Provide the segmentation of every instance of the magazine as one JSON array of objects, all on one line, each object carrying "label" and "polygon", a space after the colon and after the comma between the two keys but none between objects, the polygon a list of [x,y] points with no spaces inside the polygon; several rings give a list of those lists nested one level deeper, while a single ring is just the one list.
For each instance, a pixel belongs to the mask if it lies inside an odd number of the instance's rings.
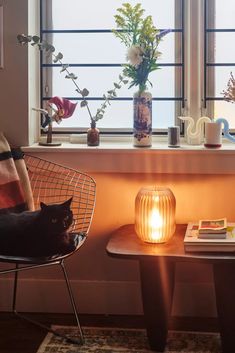
[{"label": "magazine", "polygon": [[235,252],[235,223],[228,223],[226,230],[226,236],[224,239],[218,238],[199,238],[199,225],[194,223],[189,223],[185,234],[184,241],[184,245],[185,251],[194,252]]},{"label": "magazine", "polygon": [[199,220],[199,225],[198,230],[200,234],[204,234],[207,233],[211,234],[226,233],[227,226],[227,222],[226,218],[221,218],[223,219],[209,220]]}]

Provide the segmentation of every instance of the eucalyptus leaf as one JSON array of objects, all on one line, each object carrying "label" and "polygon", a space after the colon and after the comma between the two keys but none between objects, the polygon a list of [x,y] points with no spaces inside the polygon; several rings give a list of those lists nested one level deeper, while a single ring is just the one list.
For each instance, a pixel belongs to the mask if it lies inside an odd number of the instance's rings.
[{"label": "eucalyptus leaf", "polygon": [[74,73],[70,73],[66,75],[65,78],[75,80],[77,79],[77,77]]},{"label": "eucalyptus leaf", "polygon": [[88,104],[86,100],[82,100],[84,101],[81,101],[80,106],[83,107],[87,106],[87,104]]},{"label": "eucalyptus leaf", "polygon": [[89,91],[85,88],[81,91],[82,96],[85,97],[89,95]]},{"label": "eucalyptus leaf", "polygon": [[[62,72],[66,71],[69,66],[69,64],[63,64],[61,69],[60,72]],[[55,62],[55,61],[54,60],[54,62]]]},{"label": "eucalyptus leaf", "polygon": [[55,47],[53,45],[49,44],[48,44],[46,48],[46,52],[47,51],[51,53],[53,53],[55,51]]},{"label": "eucalyptus leaf", "polygon": [[120,85],[114,82],[114,85],[116,89],[120,89],[122,87]]},{"label": "eucalyptus leaf", "polygon": [[32,36],[32,40],[33,40],[35,44],[36,42],[36,44],[40,42],[40,37],[38,36],[34,36],[36,35]]},{"label": "eucalyptus leaf", "polygon": [[[60,51],[55,57],[53,61],[55,63],[63,59],[63,55]],[[61,65],[64,66],[64,64]]]},{"label": "eucalyptus leaf", "polygon": [[18,42],[23,45],[25,44],[29,44],[27,43],[31,42],[31,38],[32,38],[31,36],[27,36],[23,34],[18,34],[17,37]]}]

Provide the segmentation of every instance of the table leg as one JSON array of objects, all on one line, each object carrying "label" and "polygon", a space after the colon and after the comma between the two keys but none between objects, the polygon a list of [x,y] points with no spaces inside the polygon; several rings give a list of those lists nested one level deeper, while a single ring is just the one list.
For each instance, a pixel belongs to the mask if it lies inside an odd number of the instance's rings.
[{"label": "table leg", "polygon": [[141,284],[144,315],[145,319],[148,338],[151,349],[156,351],[163,352],[165,348],[167,338],[168,326],[168,321],[171,311],[174,283],[174,269],[175,265],[174,262],[170,262],[161,258],[146,259],[140,259],[139,263],[140,265]]},{"label": "table leg", "polygon": [[223,353],[235,353],[235,265],[231,263],[223,264],[213,264],[215,290],[218,319]]}]

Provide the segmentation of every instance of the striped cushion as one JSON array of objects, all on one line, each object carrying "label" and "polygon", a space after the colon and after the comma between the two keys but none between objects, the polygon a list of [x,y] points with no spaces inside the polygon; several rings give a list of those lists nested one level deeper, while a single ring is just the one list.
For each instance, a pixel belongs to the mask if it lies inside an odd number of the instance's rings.
[{"label": "striped cushion", "polygon": [[[28,209],[28,205],[27,205],[22,187],[17,170],[13,156],[17,160],[20,158],[19,149],[15,150],[11,150],[8,143],[6,139],[2,133],[0,133],[0,213],[5,213],[6,211],[17,212],[21,212]],[[23,154],[21,154],[21,158],[23,158]]]}]

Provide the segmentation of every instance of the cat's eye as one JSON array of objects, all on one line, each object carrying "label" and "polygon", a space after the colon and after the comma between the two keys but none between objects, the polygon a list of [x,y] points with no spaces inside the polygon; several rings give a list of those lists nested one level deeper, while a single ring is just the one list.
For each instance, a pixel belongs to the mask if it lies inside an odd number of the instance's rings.
[{"label": "cat's eye", "polygon": [[56,218],[52,218],[51,221],[51,223],[55,224],[55,222],[56,224],[58,220]]},{"label": "cat's eye", "polygon": [[65,222],[66,221],[70,218],[69,217],[68,215],[64,217]]}]

